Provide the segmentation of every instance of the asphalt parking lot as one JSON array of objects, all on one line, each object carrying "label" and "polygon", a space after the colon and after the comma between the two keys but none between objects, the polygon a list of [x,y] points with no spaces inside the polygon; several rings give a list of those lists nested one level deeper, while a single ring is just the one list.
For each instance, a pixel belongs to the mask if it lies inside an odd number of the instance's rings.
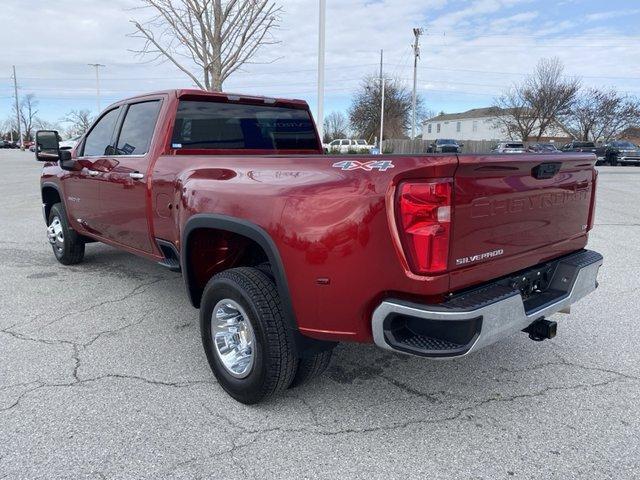
[{"label": "asphalt parking lot", "polygon": [[342,345],[337,348],[328,374],[314,383],[256,407],[238,404],[222,391],[211,374],[200,343],[196,310],[189,305],[180,276],[149,262],[100,244],[88,245],[84,264],[63,268],[55,260],[46,239],[38,186],[40,166],[29,152],[0,151],[0,165],[3,171],[0,227],[0,478],[369,478],[491,479],[510,478],[640,478],[640,309],[638,277],[640,255],[640,167],[607,167],[600,169],[597,219],[589,247],[605,255],[598,291],[575,306],[571,314],[554,317],[560,322],[558,338],[535,344],[522,333],[458,362],[434,362],[386,353],[372,346]]}]

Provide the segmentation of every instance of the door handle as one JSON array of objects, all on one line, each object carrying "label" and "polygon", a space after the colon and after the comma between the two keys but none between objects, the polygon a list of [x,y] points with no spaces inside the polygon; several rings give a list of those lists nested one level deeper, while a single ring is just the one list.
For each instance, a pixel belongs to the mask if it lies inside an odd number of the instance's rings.
[{"label": "door handle", "polygon": [[94,177],[100,174],[100,172],[98,171],[92,170],[88,170],[88,174],[93,177]]},{"label": "door handle", "polygon": [[129,173],[130,178],[137,180],[140,180],[144,178],[144,174],[137,172],[131,172],[133,173]]}]

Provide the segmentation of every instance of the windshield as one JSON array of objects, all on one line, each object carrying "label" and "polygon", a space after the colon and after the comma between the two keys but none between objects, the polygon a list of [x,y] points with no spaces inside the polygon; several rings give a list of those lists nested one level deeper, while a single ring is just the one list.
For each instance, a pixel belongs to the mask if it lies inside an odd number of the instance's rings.
[{"label": "windshield", "polygon": [[455,144],[456,142],[455,140],[451,139],[441,139],[437,140],[437,142],[438,145],[447,144]]},{"label": "windshield", "polygon": [[524,146],[522,143],[509,143],[505,145],[505,148],[517,148],[521,149],[525,147]]},{"label": "windshield", "polygon": [[615,141],[617,142],[613,142],[612,145],[613,146],[617,148],[636,148],[636,147],[633,143],[624,141]]},{"label": "windshield", "polygon": [[590,148],[595,147],[595,144],[592,142],[576,142],[572,145],[575,147]]},{"label": "windshield", "polygon": [[180,101],[176,117],[172,140],[172,148],[214,149],[235,150],[253,149],[260,150],[319,150],[314,124],[308,111],[291,107],[276,107],[264,105],[256,105],[202,101]]}]

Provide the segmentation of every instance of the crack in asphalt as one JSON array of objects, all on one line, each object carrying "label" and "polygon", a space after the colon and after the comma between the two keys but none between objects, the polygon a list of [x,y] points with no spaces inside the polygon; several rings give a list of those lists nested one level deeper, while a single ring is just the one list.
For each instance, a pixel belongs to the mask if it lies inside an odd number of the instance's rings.
[{"label": "crack in asphalt", "polygon": [[71,349],[72,370],[71,375],[74,381],[57,383],[43,382],[38,380],[10,385],[0,386],[0,391],[25,386],[34,386],[22,392],[14,402],[7,407],[0,408],[0,412],[8,411],[18,406],[22,399],[31,392],[44,388],[59,387],[70,387],[110,379],[126,379],[140,381],[152,385],[182,388],[202,384],[212,384],[216,382],[205,380],[188,380],[172,382],[151,379],[141,376],[111,373],[89,378],[81,378],[79,372],[81,365],[81,355],[84,350],[92,345],[99,339],[107,335],[112,335],[142,323],[156,308],[144,312],[138,319],[120,327],[102,331],[86,342],[79,342],[61,339],[51,339],[34,337],[11,330],[11,327],[0,330],[0,334],[8,335],[18,340],[49,345],[60,345]]},{"label": "crack in asphalt", "polygon": [[431,403],[435,404],[438,403],[442,403],[442,401],[438,398],[433,393],[423,392],[403,383],[396,379],[381,374],[379,377],[385,380],[389,383],[402,391],[414,396],[425,399]]},{"label": "crack in asphalt", "polygon": [[[118,298],[106,300],[92,305],[84,309],[76,311],[72,311],[60,316],[45,324],[41,328],[47,327],[64,319],[74,315],[77,315],[89,312],[103,306],[119,303],[127,300],[135,296],[146,292],[146,290],[141,290],[142,288],[151,286],[170,279],[162,277],[156,277],[153,281],[144,283],[137,286],[130,292]],[[29,322],[26,325],[33,323]]]},{"label": "crack in asphalt", "polygon": [[[226,457],[230,455],[235,461],[234,465],[238,466],[244,471],[244,467],[240,466],[240,461],[234,456],[238,451],[251,446],[259,440],[259,436],[256,436],[247,442],[242,444],[238,444],[235,439],[232,440],[232,444],[229,448],[218,451],[211,454],[192,457],[174,464],[169,470],[169,472],[174,472],[182,467],[188,466],[202,460],[211,460],[220,457]],[[256,478],[254,475],[250,478]]]},{"label": "crack in asphalt", "polygon": [[75,371],[76,365],[74,365],[74,382],[53,383],[41,382],[42,381],[30,382],[37,384],[32,388],[28,389],[21,393],[15,401],[7,407],[0,408],[0,412],[5,412],[18,406],[23,398],[30,393],[41,389],[52,388],[68,388],[82,386],[88,384],[110,379],[114,379],[139,381],[148,384],[158,386],[180,388],[186,388],[194,386],[206,384],[212,385],[216,382],[205,380],[186,380],[177,382],[173,382],[151,379],[142,376],[111,373],[89,378],[77,378]]}]

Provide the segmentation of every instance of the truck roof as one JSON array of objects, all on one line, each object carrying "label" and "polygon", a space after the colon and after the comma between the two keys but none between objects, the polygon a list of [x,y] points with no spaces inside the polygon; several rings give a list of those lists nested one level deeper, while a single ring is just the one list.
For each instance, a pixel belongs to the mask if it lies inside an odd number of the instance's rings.
[{"label": "truck roof", "polygon": [[290,99],[252,95],[226,92],[213,92],[197,89],[170,89],[145,93],[126,98],[114,103],[113,105],[138,99],[142,99],[146,97],[160,95],[174,95],[178,98],[186,98],[195,99],[199,98],[206,99],[220,99],[238,101],[240,100],[285,106],[302,107],[308,108],[307,102],[299,99]]}]

